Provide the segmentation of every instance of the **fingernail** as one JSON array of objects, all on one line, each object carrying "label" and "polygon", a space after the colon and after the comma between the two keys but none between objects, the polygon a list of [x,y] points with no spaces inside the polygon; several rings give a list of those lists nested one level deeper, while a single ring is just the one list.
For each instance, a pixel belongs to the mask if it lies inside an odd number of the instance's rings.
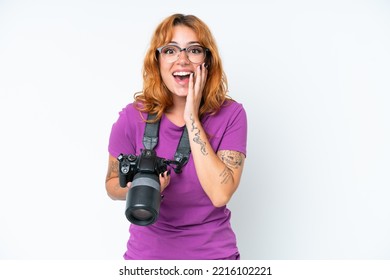
[{"label": "fingernail", "polygon": [[168,177],[171,173],[171,170],[168,170],[167,173]]}]

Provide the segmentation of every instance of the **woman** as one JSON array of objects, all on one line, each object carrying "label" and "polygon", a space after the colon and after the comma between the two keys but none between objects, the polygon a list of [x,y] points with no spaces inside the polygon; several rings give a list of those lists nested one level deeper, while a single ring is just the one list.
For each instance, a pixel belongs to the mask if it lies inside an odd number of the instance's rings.
[{"label": "woman", "polygon": [[144,147],[142,140],[148,113],[155,113],[160,121],[159,140],[155,150],[158,157],[172,159],[184,128],[187,127],[191,151],[190,158],[180,174],[166,171],[160,175],[161,193],[164,197],[160,207],[159,217],[154,224],[147,226],[130,225],[130,235],[124,259],[240,259],[239,251],[237,247],[235,235],[230,224],[230,212],[226,206],[239,185],[246,153],[246,139],[247,131],[246,114],[242,105],[227,97],[227,83],[215,41],[208,27],[197,17],[190,15],[174,14],[163,21],[156,29],[144,61],[143,77],[144,81],[143,92],[135,94],[135,101],[124,108],[112,128],[109,143],[109,160],[106,187],[108,195],[115,200],[125,200],[127,191],[132,187],[130,182],[125,189],[119,186],[118,177],[118,162],[117,158],[119,154],[138,154]]}]

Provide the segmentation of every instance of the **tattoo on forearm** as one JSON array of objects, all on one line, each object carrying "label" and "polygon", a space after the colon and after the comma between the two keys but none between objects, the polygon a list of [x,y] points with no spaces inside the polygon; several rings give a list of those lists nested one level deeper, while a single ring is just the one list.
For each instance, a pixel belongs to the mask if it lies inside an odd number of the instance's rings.
[{"label": "tattoo on forearm", "polygon": [[220,175],[221,179],[221,184],[225,184],[229,182],[232,178],[232,171],[227,167],[225,167],[225,168]]},{"label": "tattoo on forearm", "polygon": [[201,146],[201,151],[203,155],[207,155],[208,154],[206,150],[206,142],[203,141],[200,137],[200,129],[196,127],[195,122],[192,115],[191,114],[190,118],[192,122],[192,127],[191,131],[192,133],[195,129],[195,138],[194,136],[193,141]]},{"label": "tattoo on forearm", "polygon": [[240,167],[242,165],[243,161],[241,153],[234,151],[221,151],[220,153],[220,157],[221,159],[229,168],[236,169]]},{"label": "tattoo on forearm", "polygon": [[106,180],[110,179],[114,177],[117,177],[119,172],[119,162],[117,161],[110,161],[109,166],[107,173]]},{"label": "tattoo on forearm", "polygon": [[119,171],[119,162],[117,161],[111,161],[111,169],[110,167],[111,172],[118,173]]}]

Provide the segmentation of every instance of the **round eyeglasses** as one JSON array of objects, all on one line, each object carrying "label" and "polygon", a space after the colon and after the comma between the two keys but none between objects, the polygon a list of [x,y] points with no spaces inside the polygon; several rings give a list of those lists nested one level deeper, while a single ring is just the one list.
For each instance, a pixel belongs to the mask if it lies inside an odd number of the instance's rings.
[{"label": "round eyeglasses", "polygon": [[202,46],[198,45],[193,45],[186,48],[180,48],[179,46],[175,45],[168,45],[158,48],[157,49],[157,50],[161,55],[166,62],[168,63],[172,63],[178,60],[179,56],[182,51],[185,51],[187,56],[188,60],[193,63],[199,63],[203,62],[206,56],[206,54],[209,50],[206,48]]}]

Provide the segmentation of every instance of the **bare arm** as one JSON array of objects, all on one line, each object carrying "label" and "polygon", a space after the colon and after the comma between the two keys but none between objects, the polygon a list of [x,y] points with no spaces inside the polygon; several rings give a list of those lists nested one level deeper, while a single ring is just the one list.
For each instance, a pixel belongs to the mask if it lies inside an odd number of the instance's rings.
[{"label": "bare arm", "polygon": [[120,187],[119,182],[119,164],[118,159],[110,155],[109,157],[108,164],[108,168],[105,183],[107,193],[110,198],[114,200],[125,200],[129,188],[129,184],[128,186],[124,188]]},{"label": "bare arm", "polygon": [[222,150],[215,153],[212,148],[201,125],[200,121],[191,117],[191,121],[187,125],[190,141],[191,149],[198,177],[204,190],[212,202],[214,206],[219,207],[226,205],[229,201],[236,190],[239,184],[243,169],[245,157],[242,153],[236,151]]}]

